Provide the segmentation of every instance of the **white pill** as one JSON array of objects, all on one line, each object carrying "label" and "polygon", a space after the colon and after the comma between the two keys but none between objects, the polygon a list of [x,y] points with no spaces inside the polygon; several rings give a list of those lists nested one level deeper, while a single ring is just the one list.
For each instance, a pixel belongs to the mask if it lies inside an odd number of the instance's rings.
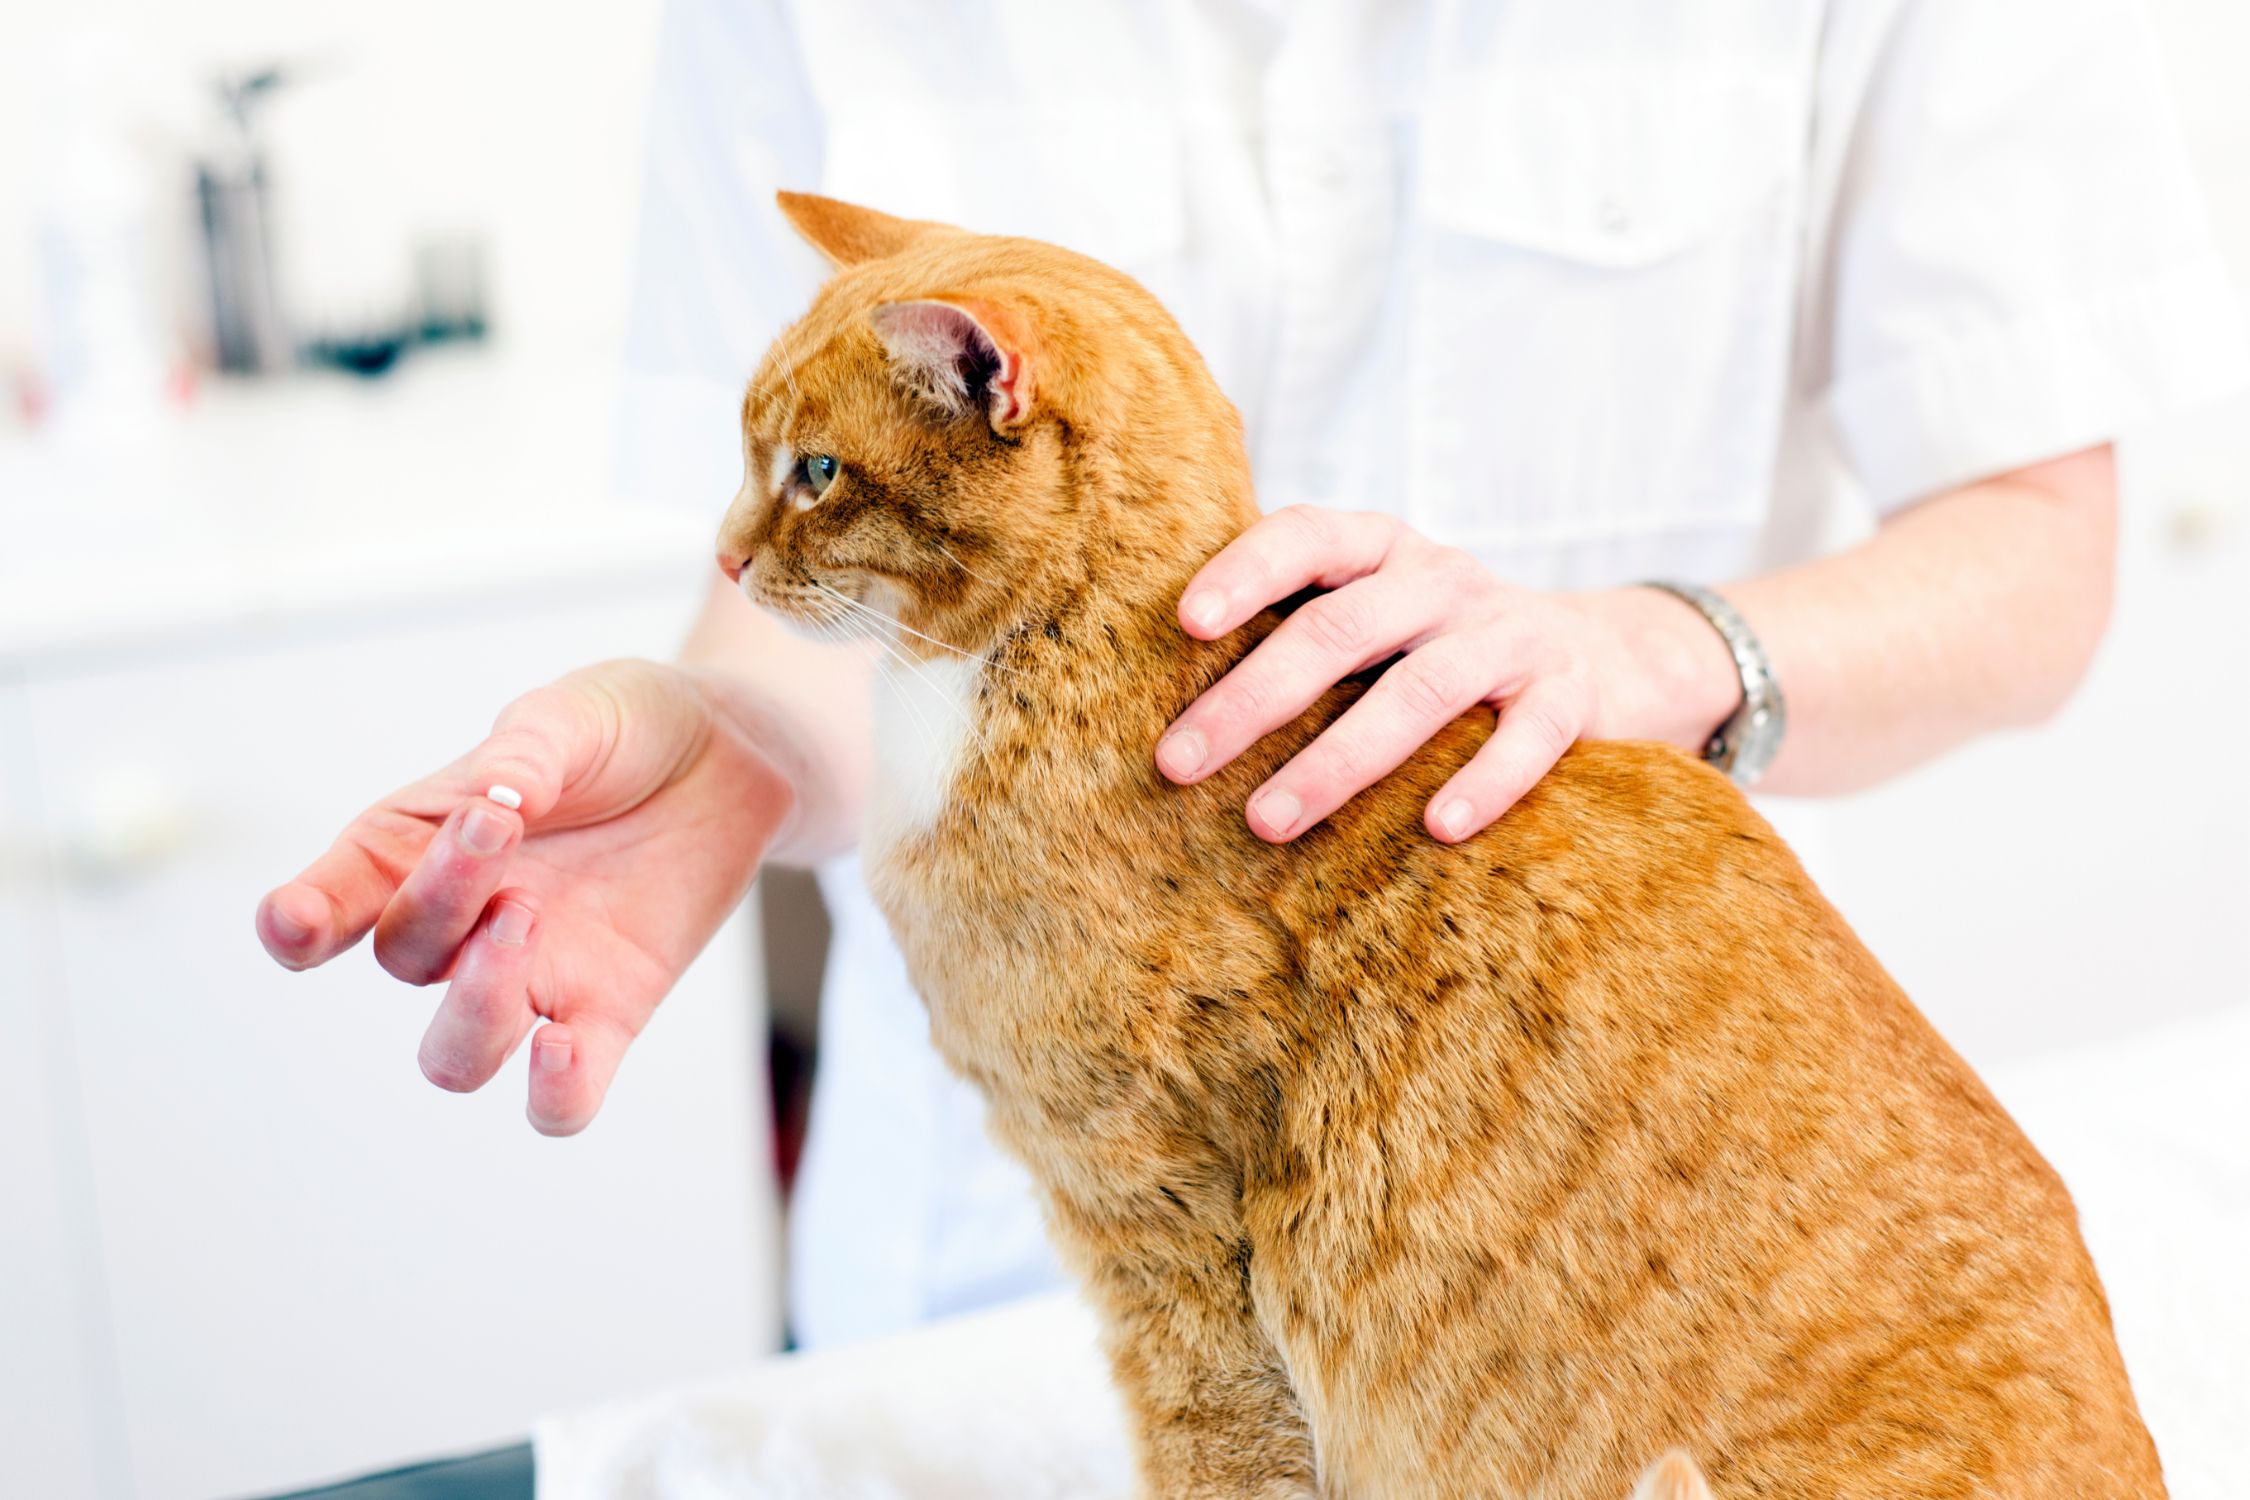
[{"label": "white pill", "polygon": [[490,801],[510,809],[520,809],[523,800],[521,794],[513,788],[504,785],[496,784],[489,788],[486,794]]}]

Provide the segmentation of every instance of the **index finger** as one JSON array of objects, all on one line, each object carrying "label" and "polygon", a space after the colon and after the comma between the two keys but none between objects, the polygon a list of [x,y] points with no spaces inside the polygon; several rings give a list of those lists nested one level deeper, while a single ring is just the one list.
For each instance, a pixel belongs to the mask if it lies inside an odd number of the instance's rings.
[{"label": "index finger", "polygon": [[1225,635],[1265,608],[1309,586],[1335,588],[1374,571],[1385,561],[1403,527],[1396,518],[1378,513],[1339,511],[1292,505],[1268,515],[1233,540],[1199,570],[1183,592],[1178,614],[1182,627],[1191,635],[1207,641]]},{"label": "index finger", "polygon": [[454,766],[398,793],[360,815],[328,851],[292,881],[272,891],[259,904],[255,926],[262,945],[277,962],[296,971],[316,967],[350,948],[371,930],[421,860],[449,815],[471,797],[502,791],[501,803],[529,822],[554,808],[568,775],[592,752],[585,747],[600,737],[582,722],[575,700],[552,685],[519,700],[503,713],[491,736]]},{"label": "index finger", "polygon": [[318,966],[354,945],[372,926],[434,837],[439,823],[387,805],[360,815],[330,849],[293,880],[269,893],[259,905],[255,926],[263,946],[278,963],[299,970]]}]

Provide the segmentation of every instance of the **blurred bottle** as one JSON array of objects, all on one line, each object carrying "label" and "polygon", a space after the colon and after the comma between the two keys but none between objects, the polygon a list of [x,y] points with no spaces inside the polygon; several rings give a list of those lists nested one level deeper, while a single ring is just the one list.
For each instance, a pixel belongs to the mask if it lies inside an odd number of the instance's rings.
[{"label": "blurred bottle", "polygon": [[280,309],[272,258],[267,174],[254,117],[264,97],[282,82],[280,71],[270,68],[218,81],[222,118],[220,133],[197,167],[197,186],[211,303],[211,324],[216,362],[223,371],[254,374],[279,372],[296,363],[294,347]]},{"label": "blurred bottle", "polygon": [[113,37],[88,33],[67,40],[52,78],[59,143],[40,192],[35,233],[45,328],[41,412],[60,430],[108,437],[148,427],[187,394],[187,364],[166,318],[156,262],[151,174],[132,134],[135,106],[130,62]]}]

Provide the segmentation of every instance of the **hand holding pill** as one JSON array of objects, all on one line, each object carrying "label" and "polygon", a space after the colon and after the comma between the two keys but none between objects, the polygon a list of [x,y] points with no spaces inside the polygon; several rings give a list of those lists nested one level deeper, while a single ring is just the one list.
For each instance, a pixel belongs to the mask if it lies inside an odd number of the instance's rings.
[{"label": "hand holding pill", "polygon": [[481,1088],[529,1037],[528,1117],[543,1134],[572,1134],[592,1121],[627,1046],[747,888],[766,843],[792,803],[788,783],[695,674],[647,662],[615,662],[581,671],[520,698],[503,713],[491,736],[455,763],[386,797],[351,822],[328,853],[260,903],[256,927],[262,943],[283,966],[304,970],[330,961],[372,931],[376,961],[406,983],[448,985],[420,1048],[420,1068],[435,1084],[458,1092]]}]

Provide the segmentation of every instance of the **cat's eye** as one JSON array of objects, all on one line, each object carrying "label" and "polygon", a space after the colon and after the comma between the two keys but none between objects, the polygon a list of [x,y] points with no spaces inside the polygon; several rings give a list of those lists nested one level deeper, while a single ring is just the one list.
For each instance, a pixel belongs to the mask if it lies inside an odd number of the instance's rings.
[{"label": "cat's eye", "polygon": [[833,482],[839,471],[838,461],[831,455],[808,455],[801,461],[801,469],[804,480],[815,496],[822,495]]}]

